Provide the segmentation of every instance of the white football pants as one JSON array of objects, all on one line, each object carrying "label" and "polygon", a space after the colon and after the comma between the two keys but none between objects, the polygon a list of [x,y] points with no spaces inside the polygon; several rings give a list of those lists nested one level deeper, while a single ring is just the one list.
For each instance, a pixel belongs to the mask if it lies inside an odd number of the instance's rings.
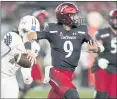
[{"label": "white football pants", "polygon": [[14,75],[10,77],[6,75],[2,74],[1,75],[1,98],[8,98],[6,99],[10,98],[14,99],[12,98],[18,98],[19,90],[19,88],[18,83],[16,79],[16,76]]}]

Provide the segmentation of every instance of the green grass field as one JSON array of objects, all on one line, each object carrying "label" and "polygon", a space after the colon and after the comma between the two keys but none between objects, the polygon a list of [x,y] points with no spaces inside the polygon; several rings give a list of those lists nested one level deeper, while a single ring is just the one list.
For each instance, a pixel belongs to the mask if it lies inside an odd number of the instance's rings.
[{"label": "green grass field", "polygon": [[[33,89],[31,90],[27,93],[26,98],[47,98],[48,93],[49,89],[48,90],[44,89],[40,90],[35,90]],[[92,89],[79,89],[80,91],[79,92],[80,98],[93,98],[93,94],[94,90]]]}]

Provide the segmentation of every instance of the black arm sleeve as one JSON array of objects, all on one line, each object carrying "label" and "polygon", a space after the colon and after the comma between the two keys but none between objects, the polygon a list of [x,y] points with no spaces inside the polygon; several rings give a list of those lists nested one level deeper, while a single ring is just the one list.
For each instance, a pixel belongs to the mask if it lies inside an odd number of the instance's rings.
[{"label": "black arm sleeve", "polygon": [[47,39],[47,33],[44,31],[40,32],[37,32],[37,40],[43,39]]},{"label": "black arm sleeve", "polygon": [[87,41],[93,40],[89,34],[86,34],[84,40],[84,42],[89,42]]},{"label": "black arm sleeve", "polygon": [[44,30],[40,32],[38,30],[37,35],[37,40],[42,39],[48,39],[49,33],[50,33],[49,29],[49,25],[46,25],[44,28]]},{"label": "black arm sleeve", "polygon": [[88,32],[88,28],[87,25],[84,29],[86,33],[85,34],[84,38],[84,42],[89,42],[87,41],[93,40],[89,34]]},{"label": "black arm sleeve", "polygon": [[26,42],[25,44],[24,42],[25,49],[30,49],[31,51],[31,42]]}]

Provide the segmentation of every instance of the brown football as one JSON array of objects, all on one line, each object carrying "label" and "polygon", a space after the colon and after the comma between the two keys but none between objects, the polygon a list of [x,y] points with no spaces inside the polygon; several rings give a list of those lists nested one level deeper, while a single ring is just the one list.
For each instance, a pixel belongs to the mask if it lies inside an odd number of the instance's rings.
[{"label": "brown football", "polygon": [[27,53],[23,53],[21,54],[16,54],[14,57],[15,60],[17,64],[21,66],[21,67],[28,68],[29,68],[35,64],[28,60],[30,59],[26,57],[29,55]]}]

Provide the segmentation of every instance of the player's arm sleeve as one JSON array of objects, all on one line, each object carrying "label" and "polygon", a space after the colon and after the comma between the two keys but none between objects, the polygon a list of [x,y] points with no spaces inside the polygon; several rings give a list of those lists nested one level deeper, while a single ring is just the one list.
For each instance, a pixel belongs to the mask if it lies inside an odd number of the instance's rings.
[{"label": "player's arm sleeve", "polygon": [[[91,40],[92,41],[94,41],[98,39],[99,40],[100,40],[100,38],[99,34],[95,34],[98,35],[96,37],[97,39],[93,38],[92,39],[88,33],[88,27],[86,30],[85,37],[84,41],[87,42]],[[96,41],[97,43],[98,53],[103,52],[105,49],[103,45],[102,46],[102,41],[101,43]]]},{"label": "player's arm sleeve", "polygon": [[88,28],[87,25],[84,29],[85,32],[84,37],[84,42],[89,42],[87,41],[93,40],[89,34],[88,32]]},{"label": "player's arm sleeve", "polygon": [[40,31],[42,32],[37,32],[37,40],[43,39],[47,39],[47,35],[46,31]]},{"label": "player's arm sleeve", "polygon": [[44,30],[40,32],[41,31],[37,31],[37,40],[42,39],[48,39],[49,29],[49,25],[46,25],[44,28]]},{"label": "player's arm sleeve", "polygon": [[87,41],[93,40],[89,34],[85,34],[85,37],[84,42],[89,42]]},{"label": "player's arm sleeve", "polygon": [[31,42],[26,42],[24,43],[25,49],[27,49],[31,50]]}]

